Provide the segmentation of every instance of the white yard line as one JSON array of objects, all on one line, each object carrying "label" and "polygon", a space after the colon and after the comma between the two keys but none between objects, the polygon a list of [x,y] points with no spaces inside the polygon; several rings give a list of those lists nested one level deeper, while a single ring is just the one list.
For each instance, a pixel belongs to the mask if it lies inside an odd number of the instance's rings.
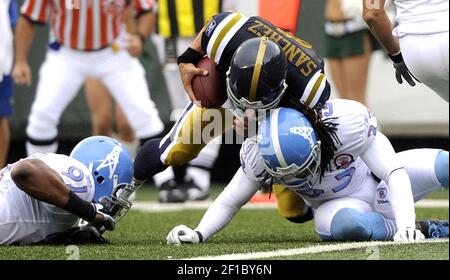
[{"label": "white yard line", "polygon": [[368,242],[342,243],[338,244],[324,245],[313,246],[301,248],[280,250],[261,252],[222,255],[218,256],[205,256],[185,259],[188,260],[242,260],[259,259],[290,256],[323,253],[346,250],[365,248],[371,248],[381,246],[392,246],[409,244],[438,243],[448,243],[450,239],[429,239],[424,241],[414,242],[388,242],[384,241]]},{"label": "white yard line", "polygon": [[[188,210],[202,210],[206,209],[211,205],[212,201],[208,200],[209,201],[194,202],[176,203],[170,204],[166,203],[150,202],[137,202],[133,203],[132,209],[141,211],[146,212],[170,212]],[[416,208],[449,208],[449,200],[445,199],[426,199],[416,203]],[[276,203],[249,203],[242,208],[246,209],[276,209]]]}]

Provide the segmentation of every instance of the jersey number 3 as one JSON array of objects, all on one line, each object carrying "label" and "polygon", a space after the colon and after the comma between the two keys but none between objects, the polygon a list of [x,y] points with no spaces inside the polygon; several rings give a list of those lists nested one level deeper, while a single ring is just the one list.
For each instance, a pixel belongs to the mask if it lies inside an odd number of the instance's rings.
[{"label": "jersey number 3", "polygon": [[338,185],[338,186],[332,189],[334,193],[336,193],[344,189],[351,181],[356,169],[355,167],[351,167],[340,173],[335,176],[336,180],[341,181],[343,182]]}]

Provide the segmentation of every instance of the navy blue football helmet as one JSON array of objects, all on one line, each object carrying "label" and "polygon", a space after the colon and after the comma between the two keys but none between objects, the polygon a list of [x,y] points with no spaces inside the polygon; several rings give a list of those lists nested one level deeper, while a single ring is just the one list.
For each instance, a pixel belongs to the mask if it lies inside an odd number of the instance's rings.
[{"label": "navy blue football helmet", "polygon": [[280,102],[287,88],[286,80],[288,63],[286,58],[281,48],[275,43],[265,37],[250,39],[241,44],[234,54],[231,61],[230,67],[226,75],[226,84],[228,97],[236,115],[241,116],[247,109],[260,110],[264,110],[276,108]]},{"label": "navy blue football helmet", "polygon": [[90,171],[95,184],[95,192],[93,202],[100,203],[103,197],[111,198],[118,189],[129,187],[132,181],[134,169],[133,160],[127,151],[118,140],[109,137],[101,136],[94,136],[85,139],[78,143],[69,156],[81,162],[88,167]]},{"label": "navy blue football helmet", "polygon": [[291,189],[302,190],[311,189],[320,177],[321,147],[320,149],[321,142],[317,140],[313,127],[307,118],[300,112],[294,109],[282,108],[272,110],[260,124],[258,131],[258,145],[260,154],[264,160],[265,167],[269,174],[278,182]]}]

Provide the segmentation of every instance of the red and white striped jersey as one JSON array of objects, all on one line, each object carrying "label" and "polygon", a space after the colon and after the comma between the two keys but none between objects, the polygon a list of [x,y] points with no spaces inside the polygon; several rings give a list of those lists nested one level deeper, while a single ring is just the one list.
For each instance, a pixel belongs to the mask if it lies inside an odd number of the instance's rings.
[{"label": "red and white striped jersey", "polygon": [[[69,48],[86,51],[97,50],[106,47],[111,44],[119,34],[124,24],[123,19],[124,11],[128,1],[124,0],[25,0],[21,8],[21,14],[33,22],[44,23],[50,21],[52,32],[60,44]],[[153,0],[133,0],[134,4],[135,14],[140,14],[151,11],[153,7]]]}]

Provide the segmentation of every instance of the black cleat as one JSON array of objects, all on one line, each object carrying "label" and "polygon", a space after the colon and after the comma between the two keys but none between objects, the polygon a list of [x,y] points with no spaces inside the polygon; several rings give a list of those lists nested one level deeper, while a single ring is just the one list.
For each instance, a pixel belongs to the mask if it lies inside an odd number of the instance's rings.
[{"label": "black cleat", "polygon": [[187,195],[185,191],[179,188],[176,184],[175,180],[169,180],[169,181],[162,184],[160,189],[159,196],[159,202],[162,203],[181,203],[186,201],[187,199]]},{"label": "black cleat", "polygon": [[448,221],[444,220],[438,220],[428,219],[416,223],[416,228],[420,230],[424,235],[427,238],[448,238],[449,226],[449,225]]},{"label": "black cleat", "polygon": [[187,200],[192,201],[199,201],[206,200],[209,196],[209,190],[205,190],[201,189],[197,184],[196,186],[195,182],[191,179],[184,183],[183,188],[187,194]]}]

